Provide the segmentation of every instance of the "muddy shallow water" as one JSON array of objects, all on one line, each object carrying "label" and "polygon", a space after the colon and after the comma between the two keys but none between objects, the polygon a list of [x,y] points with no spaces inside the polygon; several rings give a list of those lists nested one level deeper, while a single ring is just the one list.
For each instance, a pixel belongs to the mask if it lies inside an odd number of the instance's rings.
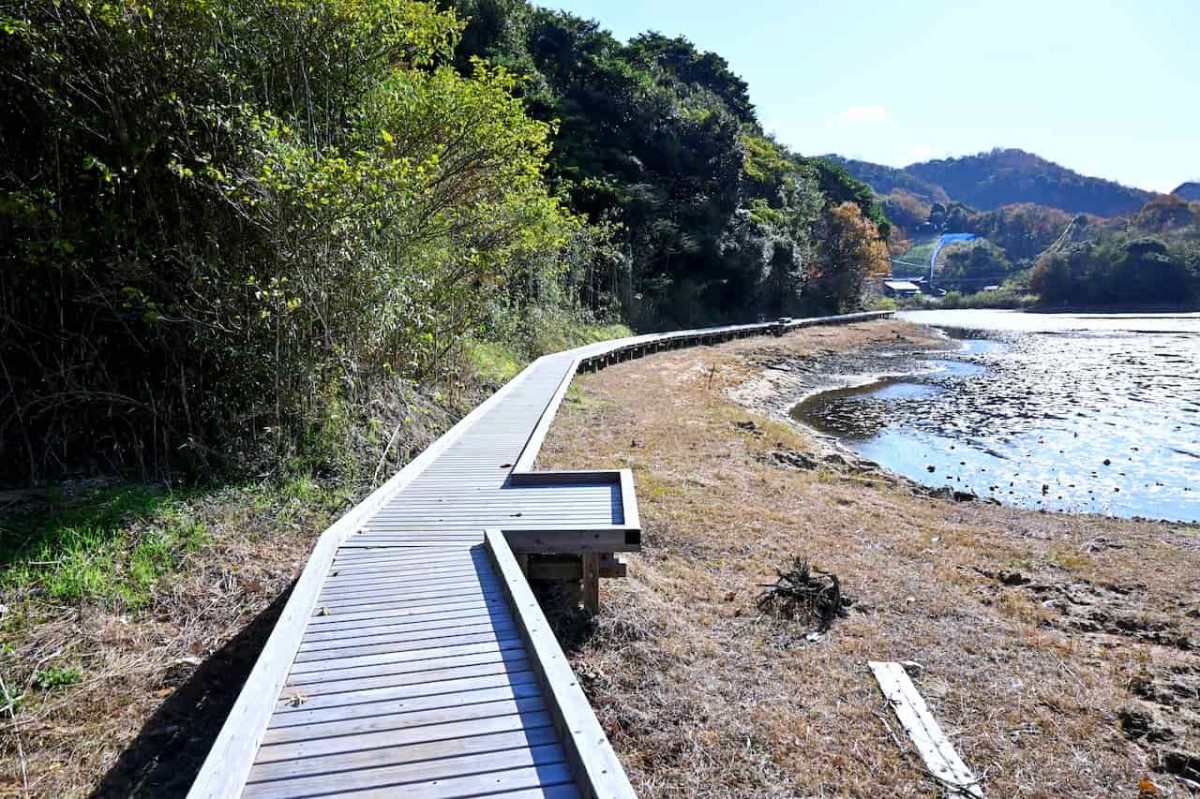
[{"label": "muddy shallow water", "polygon": [[902,314],[906,320],[936,326],[958,342],[958,348],[931,354],[922,373],[819,394],[794,407],[793,416],[802,423],[837,437],[859,453],[902,475],[931,486],[948,486],[1010,504],[1056,510],[1200,522],[1200,315],[1045,315],[990,311],[934,311]]}]

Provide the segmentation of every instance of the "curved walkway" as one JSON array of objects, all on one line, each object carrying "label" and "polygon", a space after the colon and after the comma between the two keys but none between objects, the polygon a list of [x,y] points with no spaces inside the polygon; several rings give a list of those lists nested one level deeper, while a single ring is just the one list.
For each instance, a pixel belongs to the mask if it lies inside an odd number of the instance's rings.
[{"label": "curved walkway", "polygon": [[641,530],[629,471],[534,472],[532,465],[574,373],[664,349],[884,316],[871,313],[651,335],[604,342],[538,359],[322,535],[188,797],[604,797],[633,797],[633,791],[523,576],[517,557],[529,553],[608,553],[638,549]]}]

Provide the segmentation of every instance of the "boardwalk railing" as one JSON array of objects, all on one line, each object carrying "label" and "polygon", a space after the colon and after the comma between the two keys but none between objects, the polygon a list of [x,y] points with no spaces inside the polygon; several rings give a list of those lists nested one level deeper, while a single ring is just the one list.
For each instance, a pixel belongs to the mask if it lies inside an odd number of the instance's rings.
[{"label": "boardwalk railing", "polygon": [[639,549],[641,528],[630,471],[538,472],[532,466],[574,374],[659,351],[760,335],[778,335],[803,327],[885,318],[887,311],[635,336],[589,345],[536,360],[322,534],[189,793],[191,799],[238,797],[365,796],[518,796],[632,798],[633,791],[524,578],[517,557],[529,553],[580,553],[594,565],[599,554]]}]

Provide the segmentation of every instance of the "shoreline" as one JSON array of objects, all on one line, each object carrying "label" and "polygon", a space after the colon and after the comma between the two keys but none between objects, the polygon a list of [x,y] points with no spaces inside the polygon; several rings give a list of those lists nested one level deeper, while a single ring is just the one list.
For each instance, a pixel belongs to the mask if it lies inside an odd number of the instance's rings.
[{"label": "shoreline", "polygon": [[[781,359],[867,362],[852,353],[866,350],[872,363],[896,364],[895,344],[914,349],[928,334],[908,322],[888,321],[657,355],[580,378],[576,399],[563,406],[543,450],[542,468],[632,468],[644,525],[643,553],[629,557],[628,578],[604,583],[604,611],[565,647],[640,796],[837,795],[919,797],[933,789],[916,758],[891,735],[897,728],[866,667],[867,660],[912,660],[922,665],[913,680],[958,750],[994,795],[1134,796],[1145,780],[1162,796],[1189,796],[1200,753],[1200,599],[1193,576],[1200,570],[1200,529],[1190,525],[1054,513],[932,496],[930,490],[829,451],[827,442],[770,410],[787,404],[765,396],[755,379],[780,384]],[[837,574],[856,605],[829,632],[810,642],[806,628],[761,614],[754,598],[794,556]],[[819,369],[794,370],[782,381],[820,387]],[[760,404],[754,411],[732,399],[741,390]]]},{"label": "shoreline", "polygon": [[[998,500],[973,493],[958,491],[948,486],[932,486],[898,472],[862,455],[836,435],[818,430],[793,416],[794,409],[812,399],[826,393],[866,387],[891,380],[938,373],[939,368],[927,366],[938,354],[966,351],[967,346],[947,347],[958,342],[936,327],[914,323],[923,335],[904,339],[904,343],[883,342],[866,353],[853,351],[831,358],[795,356],[793,363],[817,361],[815,369],[805,372],[815,378],[793,380],[797,372],[775,366],[769,367],[727,392],[731,400],[751,411],[761,413],[801,431],[819,445],[823,461],[850,467],[861,473],[876,472],[886,476],[892,483],[906,486],[916,495],[1000,504]],[[903,361],[908,367],[900,370],[860,371],[846,372],[844,365],[862,359],[870,367],[892,358]]]},{"label": "shoreline", "polygon": [[[835,433],[819,430],[793,414],[800,406],[824,394],[875,387],[883,388],[887,383],[928,377],[943,371],[934,362],[949,355],[968,353],[971,348],[942,328],[929,323],[901,320],[922,332],[899,341],[878,342],[865,350],[855,350],[830,356],[825,353],[783,360],[791,365],[781,367],[778,362],[765,367],[728,392],[730,399],[752,411],[765,414],[800,430],[830,451],[861,466],[883,472],[895,481],[909,486],[914,492],[961,501],[976,501],[1039,512],[1105,519],[1120,519],[1200,526],[1200,520],[1139,513],[1108,513],[1076,506],[1039,508],[1035,493],[1019,494],[1009,501],[965,486],[960,490],[951,485],[927,482],[892,468],[862,453]],[[960,333],[994,342],[1004,341],[1013,334],[1006,331],[957,329]],[[902,369],[880,369],[890,358],[904,365]],[[794,379],[796,365],[804,368],[799,379]],[[962,441],[950,438],[956,445],[963,446]]]}]

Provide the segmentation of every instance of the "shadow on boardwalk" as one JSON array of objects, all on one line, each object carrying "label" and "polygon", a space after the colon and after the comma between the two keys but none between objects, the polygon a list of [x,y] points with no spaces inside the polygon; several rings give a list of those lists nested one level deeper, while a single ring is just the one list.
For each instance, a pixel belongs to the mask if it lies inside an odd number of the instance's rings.
[{"label": "shadow on boardwalk", "polygon": [[119,797],[153,797],[157,799],[185,796],[196,776],[291,593],[290,586],[236,636],[196,669],[187,681],[178,688],[143,726],[136,739],[123,753],[91,795],[91,799],[115,799]]}]

